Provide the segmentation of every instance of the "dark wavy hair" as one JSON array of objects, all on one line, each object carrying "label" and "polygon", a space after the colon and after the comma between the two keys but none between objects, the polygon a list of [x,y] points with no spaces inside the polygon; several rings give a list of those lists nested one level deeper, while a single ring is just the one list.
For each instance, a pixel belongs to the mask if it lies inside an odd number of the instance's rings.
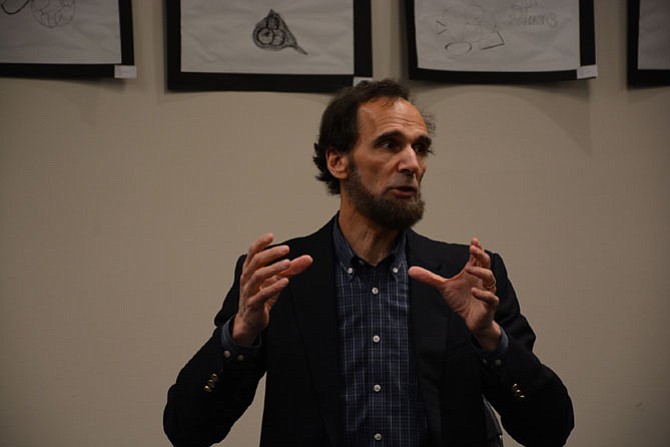
[{"label": "dark wavy hair", "polygon": [[[328,190],[331,194],[340,194],[339,180],[332,176],[327,167],[326,152],[330,149],[334,149],[342,153],[348,153],[354,146],[358,138],[358,110],[361,105],[378,99],[385,98],[392,102],[398,99],[411,101],[409,89],[392,79],[386,79],[379,81],[363,81],[352,87],[348,87],[341,90],[333,97],[323,113],[321,121],[318,142],[314,144],[314,151],[313,160],[319,171],[316,178],[326,183]],[[433,126],[432,122],[422,113],[430,132]]]}]

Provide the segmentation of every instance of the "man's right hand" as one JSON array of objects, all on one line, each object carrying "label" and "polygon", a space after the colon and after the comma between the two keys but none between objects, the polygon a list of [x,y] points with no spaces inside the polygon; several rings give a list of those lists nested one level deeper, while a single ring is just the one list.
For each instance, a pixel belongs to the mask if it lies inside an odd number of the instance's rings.
[{"label": "man's right hand", "polygon": [[312,264],[313,260],[309,255],[303,255],[292,260],[286,259],[275,262],[289,253],[289,246],[283,245],[267,248],[273,241],[273,234],[265,234],[256,240],[249,248],[247,257],[244,262],[240,282],[239,309],[234,319],[232,335],[234,341],[243,346],[251,346],[254,341],[269,324],[269,317],[271,308],[277,300],[281,291],[288,285],[290,277],[296,276],[304,271]]}]

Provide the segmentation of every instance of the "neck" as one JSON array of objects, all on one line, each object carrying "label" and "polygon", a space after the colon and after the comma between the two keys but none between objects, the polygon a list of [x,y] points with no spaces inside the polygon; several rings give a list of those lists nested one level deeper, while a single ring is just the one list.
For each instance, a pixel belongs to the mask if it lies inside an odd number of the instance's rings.
[{"label": "neck", "polygon": [[374,266],[384,259],[393,249],[400,231],[380,226],[370,219],[349,206],[341,205],[338,221],[342,234],[355,253],[361,258],[370,264]]}]

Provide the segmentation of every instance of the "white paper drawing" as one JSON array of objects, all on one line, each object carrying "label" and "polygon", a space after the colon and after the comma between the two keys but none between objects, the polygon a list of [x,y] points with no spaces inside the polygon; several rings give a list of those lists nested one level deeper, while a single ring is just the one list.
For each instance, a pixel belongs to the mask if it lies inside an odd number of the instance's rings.
[{"label": "white paper drawing", "polygon": [[83,64],[115,64],[121,62],[120,25],[118,6],[118,0],[0,0],[0,63]]},{"label": "white paper drawing", "polygon": [[659,70],[670,70],[670,1],[666,0],[640,0],[639,36],[638,41],[638,69]]},{"label": "white paper drawing", "polygon": [[467,71],[551,71],[576,69],[580,65],[579,26],[579,0],[415,0],[417,56],[419,68],[425,69]]},{"label": "white paper drawing", "polygon": [[354,73],[354,27],[353,0],[278,0],[274,1],[250,0],[215,2],[208,0],[181,0],[181,70],[185,72],[216,73],[283,74],[322,74],[345,75]]}]

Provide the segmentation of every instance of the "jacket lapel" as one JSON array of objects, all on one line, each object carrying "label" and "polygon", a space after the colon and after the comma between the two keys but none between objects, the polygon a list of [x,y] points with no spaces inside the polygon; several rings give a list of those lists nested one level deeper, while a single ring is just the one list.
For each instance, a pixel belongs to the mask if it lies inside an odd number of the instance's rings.
[{"label": "jacket lapel", "polygon": [[[433,287],[410,279],[411,332],[415,349],[418,380],[428,422],[429,431],[434,444],[440,445],[443,439],[441,405],[442,394],[439,388],[444,376],[444,369],[451,319],[455,317],[439,293]],[[450,260],[446,252],[449,245],[436,243],[412,231],[408,231],[406,251],[409,266],[419,266],[446,277],[454,276],[463,268]]]},{"label": "jacket lapel", "polygon": [[315,386],[327,433],[332,445],[337,446],[341,445],[342,430],[340,406],[340,388],[337,315],[336,292],[334,274],[334,250],[332,236],[332,221],[311,236],[293,241],[291,245],[291,257],[308,253],[313,259],[313,265],[303,273],[291,279],[290,288],[296,312],[296,318],[305,347],[310,369],[311,377]]}]

